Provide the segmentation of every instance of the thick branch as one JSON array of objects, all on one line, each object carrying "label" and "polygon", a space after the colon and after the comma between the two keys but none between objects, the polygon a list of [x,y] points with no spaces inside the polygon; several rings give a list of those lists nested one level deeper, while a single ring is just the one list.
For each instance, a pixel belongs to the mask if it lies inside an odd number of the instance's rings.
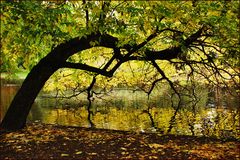
[{"label": "thick branch", "polygon": [[[150,55],[146,57],[145,56],[145,60],[149,60],[153,59],[158,60],[170,60],[176,58],[178,58],[179,55],[182,51],[182,46],[178,46],[176,47],[170,48],[163,50],[159,51],[155,51],[147,50],[145,52],[146,55]],[[183,45],[187,48],[194,42],[199,38],[201,37],[201,35],[205,29],[205,27],[202,27],[196,32],[190,36],[185,40],[184,40],[182,45]],[[131,57],[131,59],[138,59],[141,57]]]},{"label": "thick branch", "polygon": [[[123,63],[128,61],[132,59],[128,58],[135,52],[142,48],[143,47],[151,40],[157,36],[159,32],[157,28],[157,30],[155,32],[148,36],[148,38],[144,41],[138,45],[132,45],[134,46],[128,45],[126,45],[122,47],[128,51],[128,52],[124,57],[120,57],[120,61],[112,68],[110,72],[113,74]],[[116,47],[114,48],[117,50],[114,50],[117,57],[118,55],[119,57],[119,53],[117,52],[121,51]],[[159,31],[161,32],[165,31],[163,30]]]},{"label": "thick branch", "polygon": [[[170,29],[165,29],[161,30],[155,29],[157,30],[147,37],[145,41],[137,45],[132,46],[128,45],[123,46],[128,52],[125,56],[121,55],[119,46],[117,47],[118,42],[117,38],[107,34],[94,33],[84,37],[79,38],[79,37],[75,38],[56,47],[47,57],[53,57],[47,59],[54,62],[49,64],[57,65],[60,68],[66,67],[67,68],[71,68],[80,69],[92,72],[103,75],[108,77],[112,77],[114,72],[121,66],[121,64],[130,60],[134,60],[134,58],[139,60],[139,57],[130,57],[133,53],[137,51],[143,47],[151,40],[157,36],[158,34],[168,30],[174,32],[178,32]],[[98,41],[97,42],[96,46],[101,46],[114,49],[114,55],[106,66],[102,69],[101,69],[84,64],[66,62],[67,58],[78,52],[92,47],[89,43],[94,41]],[[165,60],[169,60],[177,57],[180,52],[181,54],[181,46],[167,49],[160,51],[151,51],[149,50],[145,51],[146,57],[141,57],[147,60],[155,60],[160,59]],[[201,28],[195,33],[188,37],[184,42],[185,45],[188,46],[193,42],[197,40],[201,35],[203,28]],[[106,71],[114,59],[119,59],[118,63],[109,71]]]},{"label": "thick branch", "polygon": [[145,53],[145,54],[150,55],[151,55],[151,59],[150,56],[148,56],[144,59],[147,60],[152,60],[150,59],[160,60],[168,60],[173,59],[178,57],[178,56],[181,52],[181,47],[172,47],[174,48],[170,48],[160,51],[153,51],[147,50]]},{"label": "thick branch", "polygon": [[86,64],[76,63],[65,62],[65,63],[60,66],[63,68],[68,68],[79,69],[91,72],[97,73],[108,77],[112,77],[113,75],[109,72],[103,69],[101,69],[87,65]]},{"label": "thick branch", "polygon": [[97,46],[101,46],[109,48],[115,48],[118,41],[118,39],[110,35],[106,34],[102,35],[99,33],[95,33],[82,37],[77,37],[70,40],[59,45],[55,48],[53,50],[48,56],[52,56],[51,60],[52,59],[55,63],[57,61],[61,63],[64,61],[65,61],[72,55],[83,50],[84,50],[94,47],[89,43],[92,42],[96,41],[99,42],[95,45]]}]

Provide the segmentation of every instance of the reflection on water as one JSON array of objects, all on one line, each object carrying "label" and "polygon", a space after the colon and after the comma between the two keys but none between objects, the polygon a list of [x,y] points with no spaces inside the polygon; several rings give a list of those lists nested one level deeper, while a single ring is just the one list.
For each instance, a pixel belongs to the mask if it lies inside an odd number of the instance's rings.
[{"label": "reflection on water", "polygon": [[[28,118],[29,121],[39,121],[44,123],[87,127],[92,123],[98,128],[135,131],[140,132],[153,132],[177,134],[213,136],[222,137],[230,137],[239,138],[239,99],[232,97],[226,93],[218,90],[211,91],[201,88],[198,94],[199,101],[197,104],[193,103],[182,103],[178,113],[171,104],[171,99],[167,91],[163,92],[158,92],[149,98],[142,91],[119,90],[115,90],[103,99],[93,101],[91,112],[92,112],[91,123],[89,121],[88,116],[87,103],[86,99],[82,97],[76,101],[64,101],[64,103],[53,98],[47,98],[46,94],[41,93],[34,104]],[[18,88],[16,85],[1,85],[1,96],[0,119],[2,119],[12,99]]]}]

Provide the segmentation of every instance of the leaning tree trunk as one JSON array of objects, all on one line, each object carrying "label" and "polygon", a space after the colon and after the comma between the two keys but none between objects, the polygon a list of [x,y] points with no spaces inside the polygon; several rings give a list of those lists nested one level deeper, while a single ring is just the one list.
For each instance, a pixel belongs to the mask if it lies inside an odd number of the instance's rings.
[{"label": "leaning tree trunk", "polygon": [[19,90],[15,96],[5,116],[0,125],[0,128],[7,130],[15,130],[23,128],[25,126],[27,117],[32,105],[33,104],[35,99],[47,80],[48,80],[51,75],[59,68],[50,64],[46,61],[47,57],[43,59],[30,71],[30,72],[22,84],[21,88]]},{"label": "leaning tree trunk", "polygon": [[[94,33],[87,36],[81,37],[82,38],[77,37],[59,45],[54,49],[35,66],[30,72],[24,81],[21,87],[15,96],[3,120],[0,125],[0,129],[9,130],[17,130],[22,128],[25,126],[27,117],[35,99],[47,80],[49,79],[52,74],[60,68],[65,67],[66,60],[72,55],[83,50],[91,48],[90,42],[98,40],[99,42],[99,46],[111,47],[115,46],[117,39],[111,36],[107,35],[102,35],[99,33]],[[72,68],[89,70],[89,66],[84,68],[82,67],[69,67]],[[96,69],[93,69],[90,67],[90,71],[96,72]],[[98,72],[101,73],[103,72]]]}]

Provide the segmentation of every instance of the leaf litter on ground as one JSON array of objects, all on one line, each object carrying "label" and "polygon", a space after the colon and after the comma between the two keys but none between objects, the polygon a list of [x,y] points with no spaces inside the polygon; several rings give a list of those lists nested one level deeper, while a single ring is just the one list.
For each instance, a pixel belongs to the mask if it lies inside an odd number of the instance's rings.
[{"label": "leaf litter on ground", "polygon": [[239,151],[240,145],[239,139],[232,139],[230,140],[205,137],[201,137],[177,135],[163,135],[155,133],[137,133],[124,131],[120,131],[100,129],[61,126],[41,124],[39,123],[32,123],[27,125],[27,127],[19,131],[7,133],[2,133],[0,136],[0,159],[103,159],[101,158],[110,159],[227,159],[236,160],[240,159]]}]

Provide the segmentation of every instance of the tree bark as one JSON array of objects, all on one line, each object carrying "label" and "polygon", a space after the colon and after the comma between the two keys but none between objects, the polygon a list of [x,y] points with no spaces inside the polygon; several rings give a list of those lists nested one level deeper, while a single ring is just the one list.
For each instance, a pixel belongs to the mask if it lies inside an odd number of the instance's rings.
[{"label": "tree bark", "polygon": [[44,85],[45,83],[49,78],[58,68],[59,67],[54,66],[50,66],[52,65],[48,63],[48,57],[47,57],[43,59],[34,67],[33,68],[24,81],[21,87],[15,96],[1,124],[0,123],[0,128],[6,130],[17,130],[22,128],[25,126],[27,117],[34,101],[40,91]]}]

